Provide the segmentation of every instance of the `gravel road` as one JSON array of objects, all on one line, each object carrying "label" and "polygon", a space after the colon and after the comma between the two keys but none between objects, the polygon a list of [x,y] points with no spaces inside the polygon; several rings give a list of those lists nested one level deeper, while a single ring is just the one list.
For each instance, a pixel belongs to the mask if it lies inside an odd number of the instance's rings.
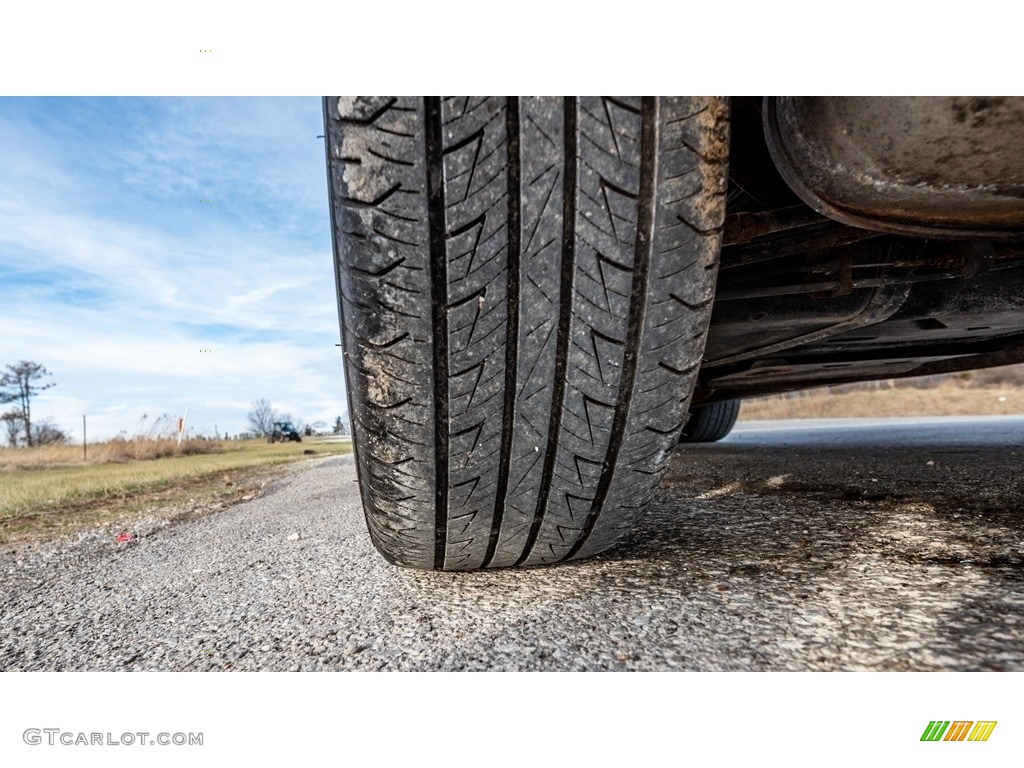
[{"label": "gravel road", "polygon": [[1020,480],[1024,418],[744,423],[723,443],[688,447],[677,454],[653,508],[627,543],[601,558],[558,567],[459,574],[416,572],[390,566],[374,552],[364,528],[351,457],[320,458],[297,465],[253,500],[210,515],[152,527],[119,545],[107,529],[61,541],[0,549],[0,669],[9,670],[675,670],[1024,670],[1024,492]]}]

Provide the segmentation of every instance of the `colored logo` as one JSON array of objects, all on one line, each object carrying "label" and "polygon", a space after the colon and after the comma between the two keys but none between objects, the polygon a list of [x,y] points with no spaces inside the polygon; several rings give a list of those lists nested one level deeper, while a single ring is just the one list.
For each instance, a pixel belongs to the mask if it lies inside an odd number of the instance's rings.
[{"label": "colored logo", "polygon": [[930,721],[920,740],[925,741],[987,741],[998,721]]}]

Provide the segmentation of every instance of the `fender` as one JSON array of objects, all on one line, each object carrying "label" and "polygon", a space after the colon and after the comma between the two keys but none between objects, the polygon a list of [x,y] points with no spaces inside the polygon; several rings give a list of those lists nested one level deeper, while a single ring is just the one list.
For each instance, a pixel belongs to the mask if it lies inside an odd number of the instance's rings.
[{"label": "fender", "polygon": [[763,127],[771,158],[785,181],[802,200],[822,214],[846,224],[888,233],[947,238],[1024,239],[1024,97],[825,97],[765,97],[763,113]]}]

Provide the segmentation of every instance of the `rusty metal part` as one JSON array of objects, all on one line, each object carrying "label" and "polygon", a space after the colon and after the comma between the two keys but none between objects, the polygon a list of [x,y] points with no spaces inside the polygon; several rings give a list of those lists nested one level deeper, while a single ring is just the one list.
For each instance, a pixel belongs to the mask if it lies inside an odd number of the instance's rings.
[{"label": "rusty metal part", "polygon": [[829,249],[883,236],[877,232],[828,222],[824,225],[815,225],[756,238],[754,242],[723,247],[721,258],[720,271],[778,259],[802,253]]},{"label": "rusty metal part", "polygon": [[755,213],[742,212],[729,215],[725,218],[723,234],[723,246],[735,245],[748,243],[755,238],[783,231],[806,227],[826,221],[825,217],[804,205],[798,205],[785,208]]},{"label": "rusty metal part", "polygon": [[806,203],[824,215],[847,224],[890,233],[953,238],[1024,239],[1024,97],[925,97],[845,98],[767,97],[763,109],[765,134],[771,156],[783,178]]},{"label": "rusty metal part", "polygon": [[997,254],[991,242],[983,241],[965,241],[956,243],[946,243],[944,248],[926,250],[925,255],[915,258],[897,258],[884,264],[858,263],[858,267],[886,266],[898,268],[929,268],[952,271],[964,277],[972,277],[992,269],[999,258],[1007,262],[1013,257],[1020,258],[1014,253]]},{"label": "rusty metal part", "polygon": [[853,254],[850,248],[839,248],[832,252],[839,258],[834,259],[838,268],[830,272],[832,265],[824,265],[810,264],[800,270],[806,270],[810,275],[822,274],[826,275],[833,274],[839,281],[840,287],[833,291],[812,292],[807,295],[813,298],[829,298],[851,294],[854,290],[853,265]]},{"label": "rusty metal part", "polygon": [[[738,281],[721,278],[715,298],[718,303],[782,296],[807,295],[816,298],[830,298],[847,294],[854,290],[878,288],[887,284],[910,284],[971,277],[987,272],[1018,268],[1024,252],[1012,249],[995,249],[991,243],[984,241],[924,244],[924,241],[904,241],[901,247],[891,250],[885,258],[858,259],[857,254],[840,249],[830,251],[827,259],[798,265],[784,265],[773,272],[773,277],[790,277],[790,281],[766,285],[762,278],[752,287],[750,278]],[[882,269],[886,271],[884,276],[854,277],[853,270]]]}]

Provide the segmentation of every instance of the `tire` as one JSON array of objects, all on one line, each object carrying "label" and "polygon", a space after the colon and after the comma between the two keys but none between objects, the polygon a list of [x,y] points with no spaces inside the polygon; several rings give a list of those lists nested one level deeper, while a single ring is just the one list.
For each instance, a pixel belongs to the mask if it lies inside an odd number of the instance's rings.
[{"label": "tire", "polygon": [[729,104],[720,98],[358,98],[324,99],[337,287],[356,465],[368,527],[375,546],[391,563],[425,569],[454,570],[545,564],[592,555],[613,546],[628,531],[653,495],[683,427],[707,332],[724,214]]},{"label": "tire", "polygon": [[722,439],[731,431],[737,420],[741,404],[739,399],[713,403],[695,408],[691,412],[679,442],[686,444],[715,442]]}]

